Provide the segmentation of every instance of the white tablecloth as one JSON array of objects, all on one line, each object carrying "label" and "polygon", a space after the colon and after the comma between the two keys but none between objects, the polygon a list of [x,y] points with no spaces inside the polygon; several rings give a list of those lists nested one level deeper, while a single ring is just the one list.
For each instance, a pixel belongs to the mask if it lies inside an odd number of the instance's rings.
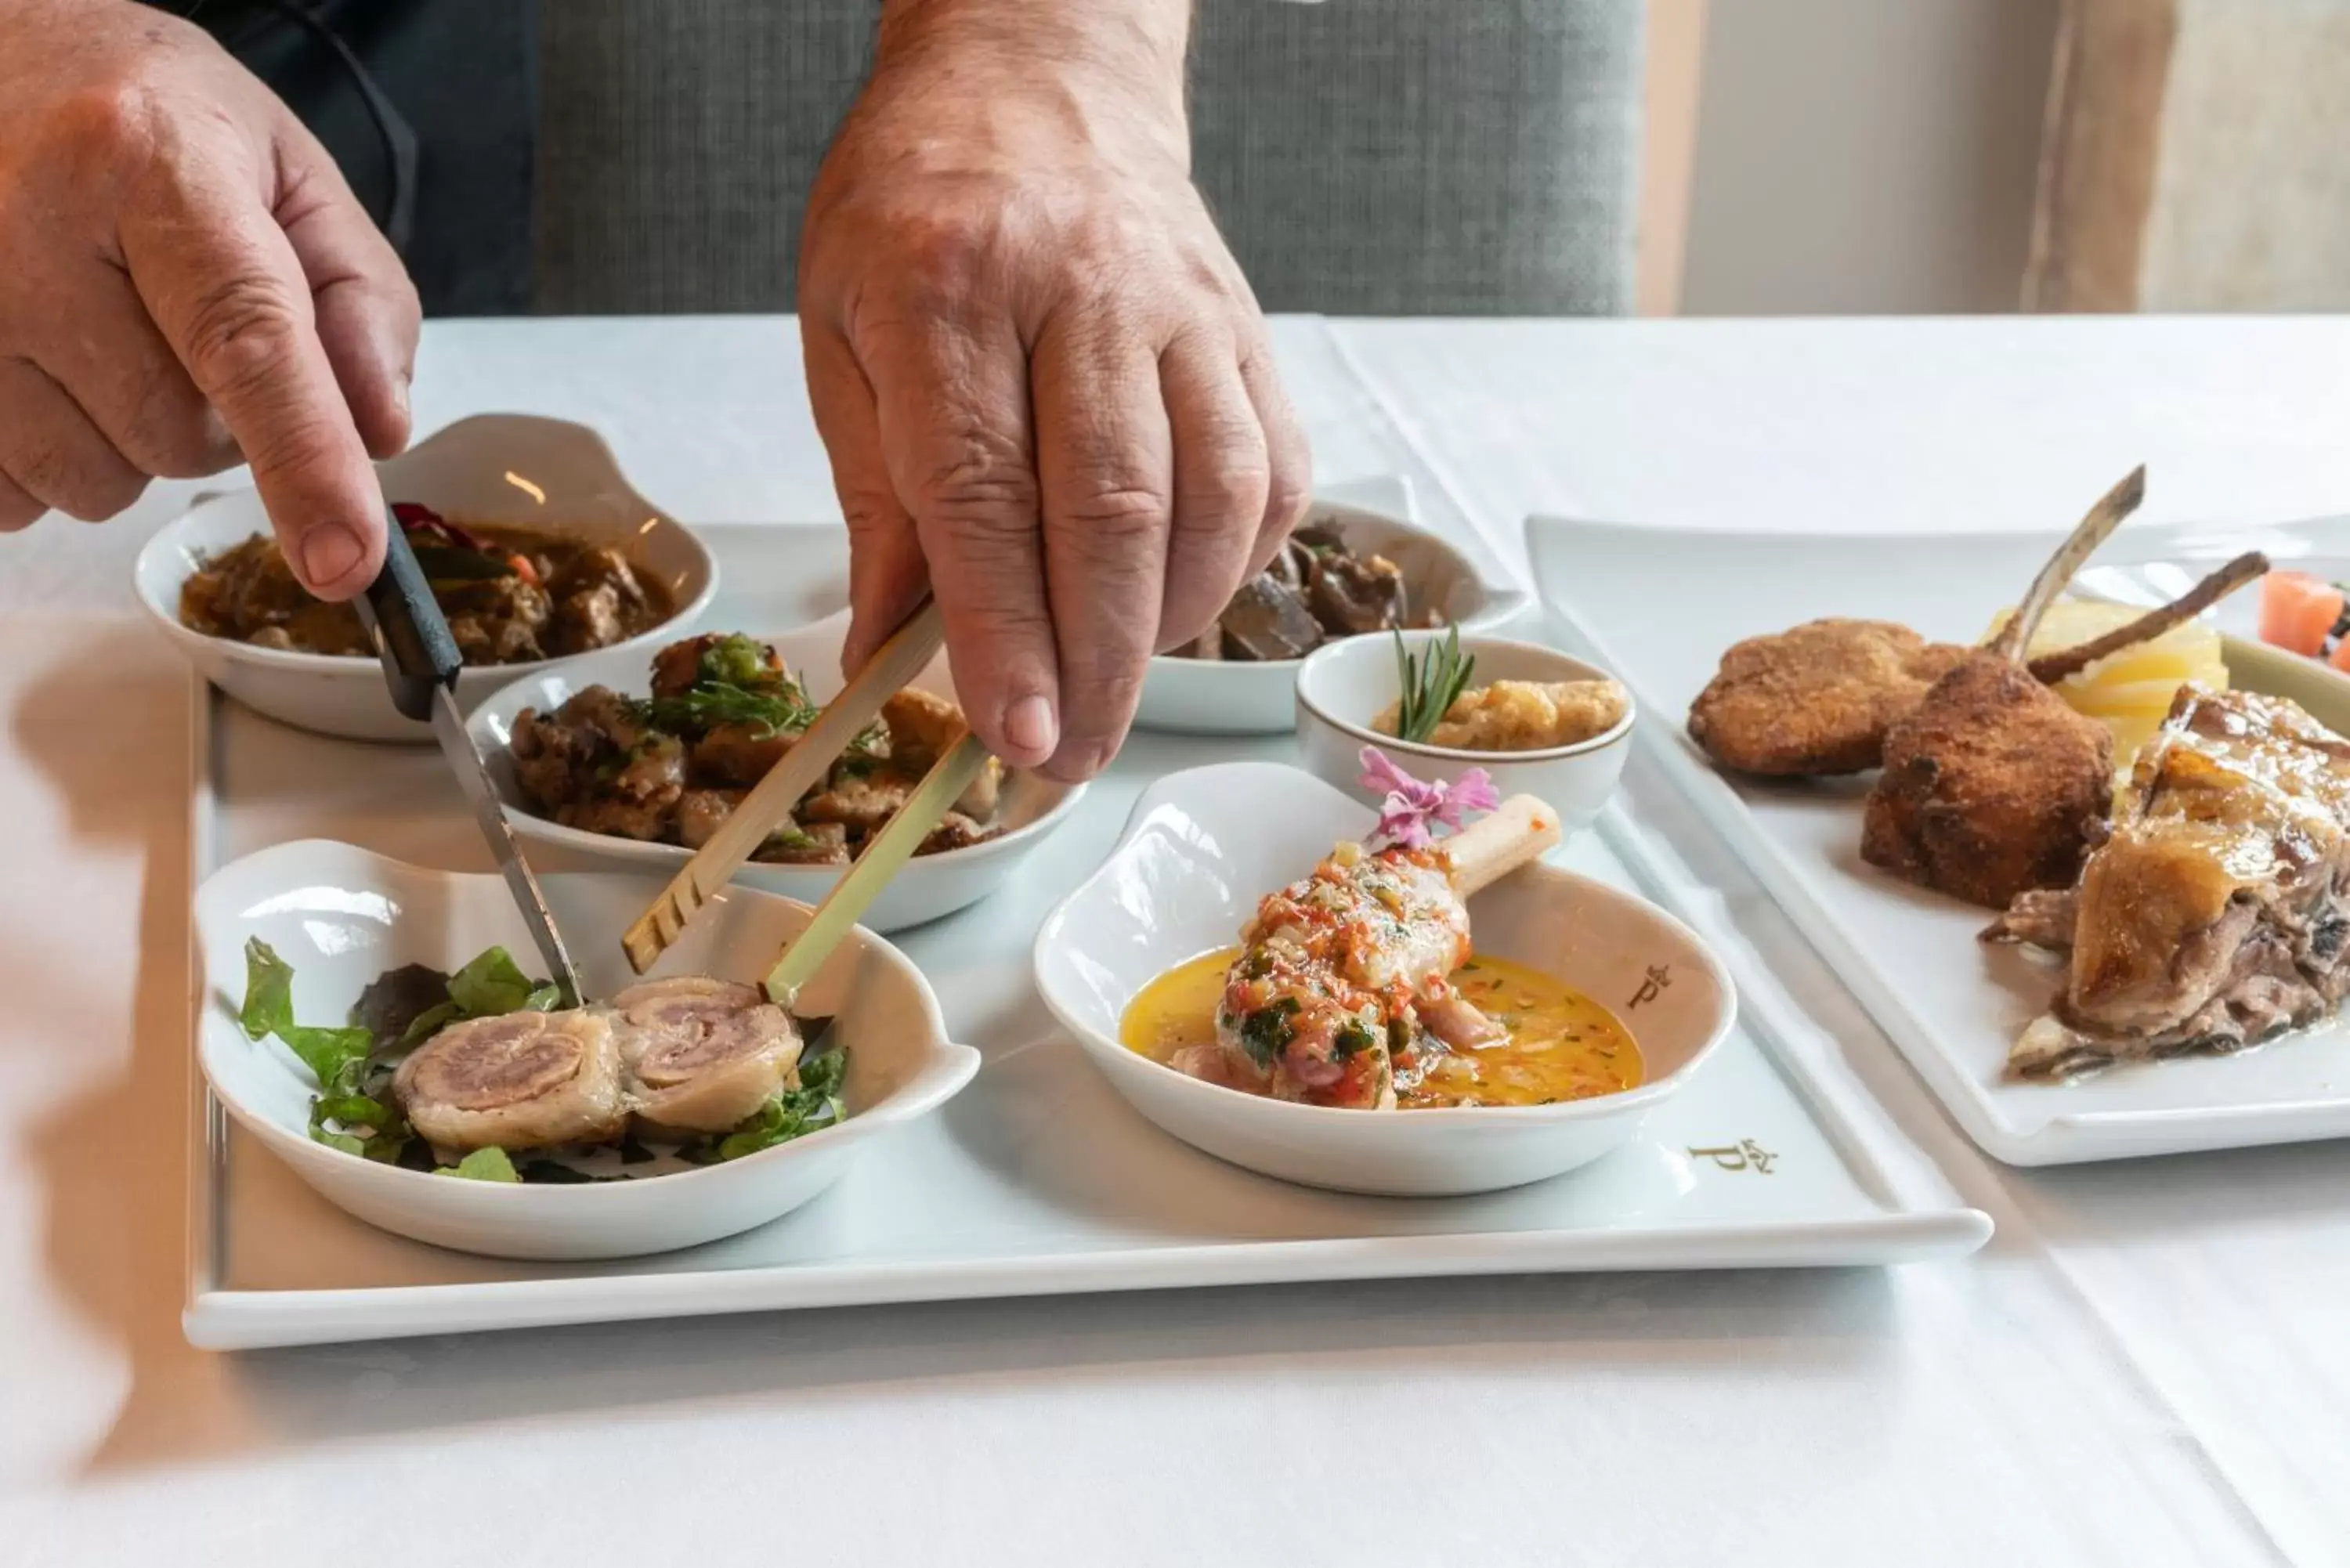
[{"label": "white tablecloth", "polygon": [[[1739,901],[1742,921],[1921,1152],[2002,1229],[1970,1262],[1888,1271],[1428,1282],[854,1310],[212,1357],[181,1341],[186,778],[183,675],[130,615],[130,556],[192,487],[177,485],[103,529],[55,519],[0,545],[0,1564],[879,1562],[1039,1564],[1551,1563],[2308,1564],[2350,1562],[2350,1147],[2319,1146],[2023,1174],[1981,1158],[1759,900]],[[1326,479],[1403,471],[1430,516],[1512,570],[1525,510],[1762,526],[2054,526],[2134,461],[2151,462],[2150,516],[2298,515],[2350,505],[2350,322],[1337,323],[1279,322],[1280,354]],[[787,321],[736,319],[434,324],[416,389],[422,429],[484,409],[533,409],[600,425],[646,490],[693,521],[834,515]]]}]

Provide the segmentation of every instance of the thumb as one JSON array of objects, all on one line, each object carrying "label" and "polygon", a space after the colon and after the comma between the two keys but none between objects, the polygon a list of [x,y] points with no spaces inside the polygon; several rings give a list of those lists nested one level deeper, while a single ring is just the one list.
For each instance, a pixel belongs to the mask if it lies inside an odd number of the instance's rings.
[{"label": "thumb", "polygon": [[849,536],[851,625],[842,655],[843,675],[853,674],[908,617],[927,589],[928,575],[914,523],[896,496],[881,451],[874,392],[845,340],[819,324],[803,317],[803,351],[815,420],[827,452]]},{"label": "thumb", "polygon": [[279,128],[281,186],[274,214],[293,249],[313,296],[317,335],[367,449],[377,459],[394,455],[405,447],[411,431],[410,394],[421,321],[419,297],[396,253],[353,195],[336,165],[307,130],[289,119]]}]

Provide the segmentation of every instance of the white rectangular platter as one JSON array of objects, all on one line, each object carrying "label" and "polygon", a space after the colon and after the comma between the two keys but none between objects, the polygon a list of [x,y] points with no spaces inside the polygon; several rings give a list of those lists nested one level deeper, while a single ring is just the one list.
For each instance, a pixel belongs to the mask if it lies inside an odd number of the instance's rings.
[{"label": "white rectangular platter", "polygon": [[[1883,1263],[1965,1253],[1987,1239],[1991,1222],[1913,1167],[1873,1106],[1769,1050],[1773,1020],[1751,1016],[1707,1072],[1624,1149],[1582,1172],[1515,1191],[1464,1199],[1377,1199],[1293,1187],[1231,1168],[1172,1140],[1129,1110],[1057,1028],[1033,991],[1028,948],[1050,907],[1107,852],[1143,783],[1168,771],[1236,755],[1287,758],[1295,743],[1140,735],[1012,887],[962,913],[898,937],[938,989],[951,1032],[984,1053],[978,1079],[944,1110],[878,1148],[821,1199],[770,1226],[708,1247],[608,1265],[525,1264],[445,1251],[380,1232],[330,1207],[220,1115],[197,1080],[187,1335],[204,1347],[235,1348],[633,1318],[906,1301],[1318,1280],[1529,1272]],[[334,836],[424,865],[486,870],[486,856],[435,751],[327,741],[277,726],[199,687],[198,872],[276,841]],[[705,625],[776,630],[836,609],[845,596],[845,546],[837,527],[707,527],[727,583]],[[1561,852],[1576,869],[1629,885],[1667,877],[1619,818]]]},{"label": "white rectangular platter", "polygon": [[[1859,859],[1860,810],[1869,777],[1818,781],[1735,780],[1716,771],[1684,732],[1687,711],[1732,642],[1829,615],[1901,621],[1931,639],[1973,642],[2023,592],[2057,535],[1798,535],[1651,528],[1540,518],[1528,522],[1528,546],[1560,640],[1616,670],[1632,687],[1642,711],[1640,745],[1730,843],[1981,1149],[2010,1165],[2045,1165],[2350,1136],[2350,1027],[2339,1020],[2232,1057],[2191,1058],[2121,1068],[2067,1085],[2008,1082],[2002,1072],[2014,1034],[2051,1000],[2062,971],[2025,950],[1979,944],[1989,913],[1897,881]],[[2264,548],[2282,565],[2350,557],[2350,522],[2334,520],[2279,526],[2123,526],[2082,576],[2085,594],[2155,603],[2241,549]],[[2350,689],[2322,667],[2230,638],[2226,649],[2234,683],[2303,700],[2327,724],[2350,724]],[[2230,629],[2250,630],[2249,589],[2222,612]]]}]

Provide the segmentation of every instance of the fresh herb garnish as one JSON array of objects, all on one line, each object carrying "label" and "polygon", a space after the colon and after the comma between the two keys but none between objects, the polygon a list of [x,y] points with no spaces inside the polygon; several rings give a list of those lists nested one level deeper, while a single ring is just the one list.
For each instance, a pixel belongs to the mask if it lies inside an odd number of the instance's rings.
[{"label": "fresh herb garnish", "polygon": [[1249,1014],[1241,1023],[1238,1033],[1244,1050],[1261,1068],[1270,1068],[1275,1059],[1295,1036],[1294,1016],[1300,1009],[1295,997],[1284,997]]},{"label": "fresh herb garnish", "polygon": [[731,1132],[716,1141],[707,1157],[722,1163],[758,1152],[845,1119],[846,1108],[839,1096],[846,1071],[846,1053],[835,1048],[810,1058],[804,1055],[797,1069],[798,1087],[780,1092]]},{"label": "fresh herb garnish", "polygon": [[795,680],[778,676],[771,685],[754,687],[723,681],[702,680],[681,694],[652,699],[645,707],[654,726],[671,732],[701,732],[729,723],[748,726],[763,738],[779,734],[797,735],[812,722],[818,711]]},{"label": "fresh herb garnish", "polygon": [[1343,1061],[1360,1052],[1371,1049],[1378,1043],[1378,1037],[1371,1028],[1357,1019],[1351,1020],[1338,1030],[1334,1038],[1333,1059]]},{"label": "fresh herb garnish", "polygon": [[1397,738],[1424,744],[1467,686],[1476,666],[1473,655],[1464,659],[1460,649],[1457,626],[1448,628],[1442,642],[1430,641],[1421,655],[1411,654],[1399,632],[1393,632],[1399,679]]}]

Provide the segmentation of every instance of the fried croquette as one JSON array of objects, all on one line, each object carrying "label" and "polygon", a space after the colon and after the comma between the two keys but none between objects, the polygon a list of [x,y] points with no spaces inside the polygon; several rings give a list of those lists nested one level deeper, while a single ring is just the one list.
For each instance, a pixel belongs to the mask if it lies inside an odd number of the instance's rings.
[{"label": "fried croquette", "polygon": [[1859,773],[1879,765],[1888,726],[1909,714],[1935,681],[1970,654],[1966,647],[1929,642],[1897,622],[1828,618],[1740,642],[1724,653],[1718,673],[1692,706],[1687,727],[1691,737],[1718,764],[1743,773],[1780,776]]}]

